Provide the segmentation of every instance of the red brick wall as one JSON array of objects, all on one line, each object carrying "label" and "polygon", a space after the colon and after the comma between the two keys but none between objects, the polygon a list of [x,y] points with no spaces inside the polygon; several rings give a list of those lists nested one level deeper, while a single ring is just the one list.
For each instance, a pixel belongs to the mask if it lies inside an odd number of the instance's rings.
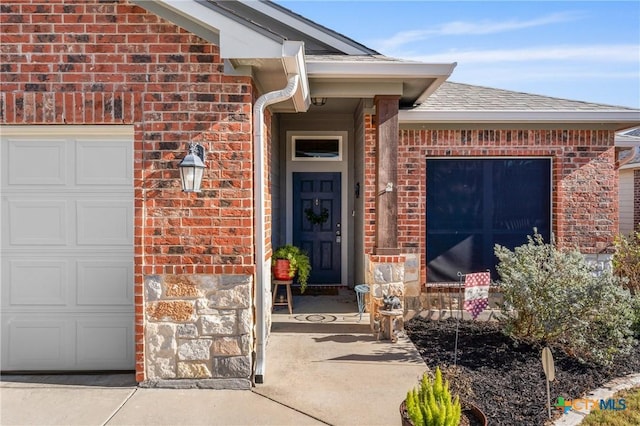
[{"label": "red brick wall", "polygon": [[[558,130],[401,130],[398,157],[398,243],[403,253],[421,253],[421,278],[426,276],[425,253],[426,227],[426,157],[475,157],[538,156],[551,158],[553,166],[552,176],[553,232],[560,247],[574,247],[584,253],[595,253],[607,247],[612,241],[618,227],[618,186],[616,177],[614,147],[614,131]],[[367,131],[365,155],[365,179],[367,183],[365,217],[367,232],[365,239],[365,253],[371,253],[374,243],[373,233],[375,220],[373,183],[375,171],[375,137],[371,117],[367,117]]]},{"label": "red brick wall", "polygon": [[[135,254],[136,353],[138,380],[143,380],[142,277],[149,274],[253,274],[252,123],[252,101],[254,91],[250,77],[226,77],[217,47],[136,6],[121,2],[43,1],[9,2],[0,4],[1,35],[0,42],[0,124],[134,124]],[[203,192],[199,195],[182,193],[177,165],[186,152],[189,141],[198,141],[205,147],[207,167],[203,181]]]}]

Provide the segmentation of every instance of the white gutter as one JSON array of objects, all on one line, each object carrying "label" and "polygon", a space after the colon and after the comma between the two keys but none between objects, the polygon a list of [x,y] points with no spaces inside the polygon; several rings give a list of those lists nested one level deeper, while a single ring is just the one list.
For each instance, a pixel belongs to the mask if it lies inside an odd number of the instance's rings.
[{"label": "white gutter", "polygon": [[309,78],[320,79],[342,79],[347,78],[370,79],[419,79],[448,78],[458,63],[442,63],[436,64],[394,60],[387,60],[379,58],[351,60],[347,59],[333,60],[329,59],[317,60],[312,57],[307,59],[307,66]]},{"label": "white gutter", "polygon": [[254,221],[255,234],[256,283],[256,357],[254,376],[255,383],[263,383],[264,379],[266,356],[266,345],[267,333],[265,317],[265,292],[270,289],[270,261],[265,259],[265,243],[266,235],[264,227],[264,219],[266,212],[263,195],[266,189],[264,175],[265,171],[264,162],[265,142],[263,133],[264,121],[264,111],[268,106],[292,98],[297,91],[300,80],[300,76],[296,74],[289,77],[287,86],[283,89],[267,93],[259,97],[254,106],[254,129],[253,133],[254,146],[254,208],[255,212]]},{"label": "white gutter", "polygon": [[507,122],[528,123],[627,123],[633,125],[640,122],[640,111],[628,110],[604,110],[600,111],[552,110],[547,111],[531,110],[511,111],[507,110],[499,111],[436,111],[422,110],[418,108],[413,110],[400,110],[398,117],[400,124],[449,123],[503,123]]},{"label": "white gutter", "polygon": [[615,139],[615,146],[618,147],[628,147],[626,148],[640,147],[640,137],[631,136],[627,136],[616,134]]}]

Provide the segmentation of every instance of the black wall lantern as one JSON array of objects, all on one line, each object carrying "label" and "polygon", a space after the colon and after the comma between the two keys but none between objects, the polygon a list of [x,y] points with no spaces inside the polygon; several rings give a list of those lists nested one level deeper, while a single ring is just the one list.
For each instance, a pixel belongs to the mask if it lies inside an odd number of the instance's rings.
[{"label": "black wall lantern", "polygon": [[192,142],[189,146],[189,152],[182,160],[179,165],[182,184],[182,190],[185,192],[194,192],[199,193],[205,166],[204,161],[204,148],[200,145]]}]

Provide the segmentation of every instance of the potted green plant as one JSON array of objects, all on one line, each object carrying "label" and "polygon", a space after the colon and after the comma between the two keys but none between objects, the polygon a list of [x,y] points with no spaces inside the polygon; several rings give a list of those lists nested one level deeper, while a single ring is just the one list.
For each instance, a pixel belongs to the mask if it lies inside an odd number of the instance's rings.
[{"label": "potted green plant", "polygon": [[306,290],[307,284],[311,269],[311,266],[308,254],[298,247],[290,244],[287,244],[278,248],[273,252],[272,259],[272,270],[275,278],[281,280],[288,280],[293,279],[297,274],[297,280],[301,288],[301,293]]},{"label": "potted green plant", "polygon": [[416,426],[427,426],[436,425],[457,426],[460,422],[462,410],[458,395],[453,397],[449,389],[449,385],[448,381],[443,380],[440,368],[438,367],[435,372],[435,376],[433,380],[425,372],[419,385],[408,391],[406,398],[403,402],[400,409],[401,413],[403,426],[411,425]]},{"label": "potted green plant", "polygon": [[431,380],[429,373],[424,373],[422,379],[417,386],[408,391],[406,398],[400,405],[401,422],[403,426],[459,425],[474,425],[487,426],[488,422],[486,416],[479,407],[469,401],[463,399],[464,395],[469,396],[470,389],[460,392],[463,388],[467,388],[466,380],[459,373],[458,368],[445,367],[445,374],[452,379],[455,386],[451,387],[449,380],[444,380],[442,370],[438,366]]}]

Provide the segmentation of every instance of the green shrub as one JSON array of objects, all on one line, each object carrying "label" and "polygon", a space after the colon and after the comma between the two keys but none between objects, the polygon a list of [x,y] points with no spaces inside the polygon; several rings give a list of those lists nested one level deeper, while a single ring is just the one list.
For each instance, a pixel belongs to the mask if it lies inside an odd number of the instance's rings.
[{"label": "green shrub", "polygon": [[434,381],[430,379],[427,373],[423,374],[420,384],[407,393],[406,402],[407,412],[412,422],[415,426],[457,426],[461,418],[461,407],[458,395],[454,399],[449,389],[449,385],[448,381],[443,381],[442,374],[439,367],[436,369]]},{"label": "green shrub", "polygon": [[597,274],[578,251],[561,252],[552,244],[546,244],[541,235],[528,236],[528,243],[512,250],[496,245],[495,252],[499,262],[497,269],[500,276],[499,282],[504,298],[503,312],[505,332],[513,338],[536,344],[556,346],[578,359],[608,365],[616,354],[629,352],[634,342],[631,328],[634,318],[631,294],[622,285],[621,280],[607,271]]},{"label": "green shrub", "polygon": [[615,249],[612,261],[614,272],[618,277],[626,278],[625,287],[629,289],[632,294],[640,294],[640,231],[627,236],[621,235],[617,236],[614,241],[614,247]]}]

